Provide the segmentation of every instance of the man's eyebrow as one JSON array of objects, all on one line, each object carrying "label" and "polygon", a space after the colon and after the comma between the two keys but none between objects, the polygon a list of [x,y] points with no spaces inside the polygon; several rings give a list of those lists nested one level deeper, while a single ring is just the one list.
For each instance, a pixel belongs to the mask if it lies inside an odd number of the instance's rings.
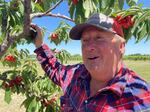
[{"label": "man's eyebrow", "polygon": [[83,38],[84,37],[89,37],[89,35],[85,34],[87,35],[82,36],[84,35],[80,36]]}]

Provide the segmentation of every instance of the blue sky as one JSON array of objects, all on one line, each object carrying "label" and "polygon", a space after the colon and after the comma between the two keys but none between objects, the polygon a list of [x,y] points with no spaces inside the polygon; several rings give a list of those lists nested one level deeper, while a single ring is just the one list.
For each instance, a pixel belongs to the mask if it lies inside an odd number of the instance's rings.
[{"label": "blue sky", "polygon": [[[42,18],[38,18],[33,20],[33,24],[34,23],[42,27],[46,27],[47,29],[47,30],[44,37],[44,43],[49,44],[47,45],[51,48],[56,48],[60,50],[63,49],[65,49],[72,54],[81,54],[81,46],[80,41],[75,41],[71,40],[68,44],[62,43],[61,45],[57,46],[56,46],[48,40],[48,36],[58,25],[60,20],[63,20],[59,18],[48,17],[44,17]],[[130,39],[126,45],[126,50],[125,55],[138,53],[145,54],[150,54],[150,40],[146,42],[144,41],[146,40],[143,40],[140,42],[136,44],[134,38]],[[56,9],[52,12],[55,13],[59,13],[69,16],[68,13],[67,14],[69,8],[68,8],[67,4],[63,3],[65,4],[60,5],[59,8]],[[25,48],[29,50],[31,54],[32,54],[35,48],[36,47],[32,44],[28,44],[30,45],[20,45],[19,44],[18,49],[25,49]],[[143,7],[149,7],[150,9],[150,0],[139,0],[139,2],[143,4]],[[74,23],[66,21],[72,26],[74,26]]]}]

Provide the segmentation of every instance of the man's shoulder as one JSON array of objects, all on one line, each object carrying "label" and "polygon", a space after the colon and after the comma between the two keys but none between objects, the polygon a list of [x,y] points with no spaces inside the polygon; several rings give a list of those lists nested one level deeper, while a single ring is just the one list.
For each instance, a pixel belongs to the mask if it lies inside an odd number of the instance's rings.
[{"label": "man's shoulder", "polygon": [[133,105],[134,110],[144,110],[150,108],[150,84],[147,82],[139,75],[133,71],[132,70],[128,70],[126,74],[127,81],[126,84],[124,91],[122,95],[122,103],[126,103],[130,105],[127,106],[129,106]]},{"label": "man's shoulder", "polygon": [[142,92],[147,91],[145,92],[149,91],[150,93],[150,84],[145,80],[138,74],[132,70],[128,69],[127,72],[127,87],[128,87],[135,91],[137,90],[138,91],[142,91],[140,92],[144,91]]}]

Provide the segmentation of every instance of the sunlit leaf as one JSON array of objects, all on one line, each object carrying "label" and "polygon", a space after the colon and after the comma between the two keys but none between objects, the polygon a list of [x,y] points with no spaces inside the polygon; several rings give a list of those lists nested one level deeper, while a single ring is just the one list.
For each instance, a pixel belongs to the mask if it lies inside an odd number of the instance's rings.
[{"label": "sunlit leaf", "polygon": [[10,88],[6,88],[5,93],[4,101],[8,103],[9,104],[12,99],[11,98],[11,93],[12,95],[11,90]]}]

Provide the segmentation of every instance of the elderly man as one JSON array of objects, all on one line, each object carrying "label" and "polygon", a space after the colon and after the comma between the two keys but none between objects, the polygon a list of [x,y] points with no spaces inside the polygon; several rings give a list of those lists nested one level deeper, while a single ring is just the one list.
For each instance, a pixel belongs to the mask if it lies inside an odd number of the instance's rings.
[{"label": "elderly man", "polygon": [[124,66],[122,59],[124,53],[125,45],[125,41],[123,37],[123,32],[120,26],[111,18],[105,15],[101,14],[93,14],[85,23],[77,25],[71,29],[70,34],[70,38],[76,40],[81,40],[82,50],[83,64],[70,65],[66,66],[59,63],[52,52],[48,47],[43,41],[40,28],[35,25],[32,25],[33,28],[37,30],[38,34],[35,40],[35,46],[38,48],[34,51],[37,55],[37,58],[50,79],[55,83],[61,87],[64,93],[64,95],[60,98],[61,102],[61,107],[62,111],[67,112],[133,112],[150,111],[150,85],[138,76],[136,73]]}]

